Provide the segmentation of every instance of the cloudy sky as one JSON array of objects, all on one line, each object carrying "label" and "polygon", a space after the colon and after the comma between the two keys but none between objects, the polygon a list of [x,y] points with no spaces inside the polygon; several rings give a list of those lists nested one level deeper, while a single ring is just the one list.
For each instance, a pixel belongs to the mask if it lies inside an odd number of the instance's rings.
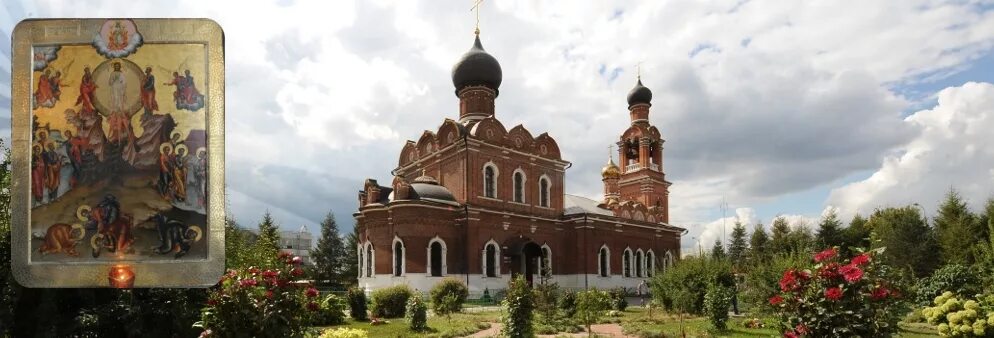
[{"label": "cloudy sky", "polygon": [[[628,125],[625,95],[635,82],[635,65],[641,62],[643,81],[654,93],[651,120],[666,138],[664,167],[671,182],[671,222],[690,229],[683,247],[709,246],[734,219],[767,224],[780,213],[799,223],[814,222],[827,207],[837,208],[844,217],[886,206],[919,203],[932,215],[943,192],[954,186],[977,208],[994,190],[994,1],[590,1],[486,0],[480,16],[483,44],[501,63],[504,75],[496,114],[508,127],[522,123],[535,134],[547,131],[558,141],[565,158],[575,164],[567,171],[567,192],[600,199],[599,169],[606,160],[606,149]],[[230,211],[242,225],[254,225],[268,209],[287,230],[314,226],[331,210],[343,228],[351,228],[357,192],[366,176],[388,182],[402,144],[459,112],[450,77],[451,64],[471,46],[475,21],[469,1],[316,1],[282,0],[269,2],[133,1],[14,1],[0,3],[0,129],[9,138],[9,38],[15,23],[25,18],[64,17],[207,17],[215,20],[225,29],[227,82],[226,161]],[[724,220],[720,208],[723,198],[729,207]]]}]

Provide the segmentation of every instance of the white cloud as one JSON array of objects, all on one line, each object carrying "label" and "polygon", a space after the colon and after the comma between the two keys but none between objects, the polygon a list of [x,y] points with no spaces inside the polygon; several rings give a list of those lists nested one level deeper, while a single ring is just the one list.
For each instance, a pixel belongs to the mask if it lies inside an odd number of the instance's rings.
[{"label": "white cloud", "polygon": [[861,212],[864,216],[876,207],[898,206],[919,203],[925,207],[927,214],[933,215],[938,203],[950,187],[954,187],[976,208],[994,193],[994,177],[989,168],[994,167],[994,110],[994,85],[987,83],[971,83],[958,87],[945,88],[938,95],[938,103],[931,109],[919,111],[908,117],[904,123],[921,130],[920,135],[901,148],[899,154],[886,157],[879,168],[868,178],[833,190],[828,202],[833,205],[837,205],[847,214]]}]

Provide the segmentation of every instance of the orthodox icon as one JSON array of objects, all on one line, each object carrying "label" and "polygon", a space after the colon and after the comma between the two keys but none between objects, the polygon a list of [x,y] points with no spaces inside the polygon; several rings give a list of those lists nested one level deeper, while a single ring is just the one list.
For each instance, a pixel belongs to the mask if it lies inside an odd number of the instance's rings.
[{"label": "orthodox icon", "polygon": [[[189,286],[214,284],[223,269],[223,208],[213,205],[222,201],[223,175],[223,50],[220,28],[210,20],[167,20],[28,20],[15,29],[13,134],[14,190],[24,189],[26,200],[14,202],[14,226],[25,235],[16,244],[15,260],[27,266],[27,276],[17,277],[28,286],[106,286],[107,269],[126,267],[135,273],[133,286]],[[158,85],[175,89],[155,91]],[[61,277],[57,272],[75,274]]]}]

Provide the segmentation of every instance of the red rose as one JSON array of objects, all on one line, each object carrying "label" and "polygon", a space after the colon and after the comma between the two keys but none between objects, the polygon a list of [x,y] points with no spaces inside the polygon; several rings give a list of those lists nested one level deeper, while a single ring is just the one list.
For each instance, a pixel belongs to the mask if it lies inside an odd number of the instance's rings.
[{"label": "red rose", "polygon": [[843,295],[842,290],[838,287],[832,287],[825,290],[824,293],[825,298],[833,301],[841,299]]},{"label": "red rose", "polygon": [[779,283],[781,290],[785,292],[794,290],[794,289],[798,288],[798,284],[796,278],[794,269],[788,269],[784,274]]},{"label": "red rose", "polygon": [[317,297],[319,293],[318,290],[312,287],[313,288],[309,288],[305,291],[305,295],[309,298],[312,298]]},{"label": "red rose", "polygon": [[319,308],[318,304],[314,302],[309,302],[307,305],[307,309],[311,311],[317,311]]},{"label": "red rose", "polygon": [[250,267],[248,270],[248,272],[254,275],[259,273],[260,270],[259,269],[254,267]]},{"label": "red rose", "polygon": [[880,300],[884,299],[890,294],[890,290],[885,287],[881,287],[877,286],[871,293],[871,298],[874,300]]},{"label": "red rose", "polygon": [[786,338],[797,338],[799,337],[798,334],[793,331],[788,331],[790,330],[783,332],[783,337]]},{"label": "red rose", "polygon": [[849,264],[839,268],[839,272],[843,275],[843,277],[847,282],[852,283],[859,281],[863,277],[863,272],[860,268],[853,264]]},{"label": "red rose", "polygon": [[257,281],[254,279],[244,279],[240,281],[239,282],[240,286],[245,287],[253,287],[257,285]]},{"label": "red rose", "polygon": [[834,258],[837,254],[837,250],[834,248],[829,248],[815,255],[814,258],[816,262],[821,262]]},{"label": "red rose", "polygon": [[852,258],[851,263],[851,264],[856,265],[858,266],[867,264],[870,260],[870,258],[868,254],[864,253]]},{"label": "red rose", "polygon": [[797,273],[798,277],[799,277],[804,280],[806,280],[810,279],[811,275],[809,271],[807,270],[802,270]]},{"label": "red rose", "polygon": [[301,268],[297,267],[292,270],[291,273],[294,276],[301,276],[305,273],[304,272]]},{"label": "red rose", "polygon": [[780,304],[783,302],[783,298],[780,295],[776,295],[772,297],[769,300],[770,305],[774,305],[775,306]]}]

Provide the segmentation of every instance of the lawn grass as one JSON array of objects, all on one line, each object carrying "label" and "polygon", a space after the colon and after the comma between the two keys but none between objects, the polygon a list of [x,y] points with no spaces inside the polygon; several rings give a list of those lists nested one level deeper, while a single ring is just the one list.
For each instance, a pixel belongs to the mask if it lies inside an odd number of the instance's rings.
[{"label": "lawn grass", "polygon": [[491,322],[497,321],[498,312],[478,312],[474,313],[463,313],[453,314],[451,318],[432,316],[428,319],[429,330],[422,332],[415,332],[410,330],[406,321],[402,318],[386,319],[389,323],[374,326],[364,321],[359,322],[348,319],[346,324],[342,325],[316,328],[319,332],[329,328],[335,328],[346,327],[364,330],[368,332],[369,337],[383,337],[387,338],[400,337],[414,337],[437,338],[462,337],[489,328]]}]

